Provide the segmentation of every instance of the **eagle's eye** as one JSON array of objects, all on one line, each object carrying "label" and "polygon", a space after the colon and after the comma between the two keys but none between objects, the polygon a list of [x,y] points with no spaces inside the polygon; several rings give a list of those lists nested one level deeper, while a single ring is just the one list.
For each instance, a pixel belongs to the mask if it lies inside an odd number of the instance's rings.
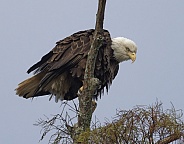
[{"label": "eagle's eye", "polygon": [[127,47],[125,47],[128,52],[131,50]]}]

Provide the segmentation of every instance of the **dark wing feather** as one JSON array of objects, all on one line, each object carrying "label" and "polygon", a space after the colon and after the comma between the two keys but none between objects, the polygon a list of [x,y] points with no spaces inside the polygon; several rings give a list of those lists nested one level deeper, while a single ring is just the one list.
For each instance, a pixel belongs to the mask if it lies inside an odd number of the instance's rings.
[{"label": "dark wing feather", "polygon": [[93,36],[94,30],[92,29],[90,30],[82,31],[75,33],[72,35],[64,39],[57,42],[56,45],[49,53],[42,57],[42,59],[37,63],[30,68],[27,72],[29,73],[32,71],[36,70],[36,72],[40,72],[42,71],[46,72],[46,74],[44,78],[41,81],[37,90],[38,91],[42,86],[42,88],[46,86],[53,78],[55,78],[64,72],[69,70],[77,65],[83,58],[87,57],[88,52],[90,47]]},{"label": "dark wing feather", "polygon": [[41,60],[29,68],[27,72],[28,74],[36,69],[44,64],[53,54],[53,53],[51,50],[50,52],[43,56]]},{"label": "dark wing feather", "polygon": [[82,56],[80,55],[78,55],[72,59],[69,59],[71,60],[67,63],[66,63],[61,67],[60,68],[60,64],[57,60],[56,64],[55,62],[53,68],[55,69],[51,69],[40,82],[39,86],[37,90],[38,90],[42,87],[44,87],[53,79],[57,77],[64,72],[75,66],[82,58]]}]

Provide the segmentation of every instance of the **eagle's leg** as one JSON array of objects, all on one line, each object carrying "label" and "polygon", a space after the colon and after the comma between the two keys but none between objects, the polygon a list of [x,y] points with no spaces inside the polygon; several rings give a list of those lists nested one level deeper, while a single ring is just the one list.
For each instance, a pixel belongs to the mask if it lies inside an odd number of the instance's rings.
[{"label": "eagle's leg", "polygon": [[84,86],[80,87],[79,92],[81,94],[84,88],[82,87]]}]

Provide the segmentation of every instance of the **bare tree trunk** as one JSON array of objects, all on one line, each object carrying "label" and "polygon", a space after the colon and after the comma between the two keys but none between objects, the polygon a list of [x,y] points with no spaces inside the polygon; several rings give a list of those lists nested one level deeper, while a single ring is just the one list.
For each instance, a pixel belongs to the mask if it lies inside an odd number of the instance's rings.
[{"label": "bare tree trunk", "polygon": [[78,128],[82,131],[80,132],[84,132],[90,129],[90,125],[92,116],[92,98],[96,89],[99,84],[99,80],[96,78],[94,78],[94,72],[96,59],[98,52],[99,48],[101,45],[103,38],[102,32],[103,30],[104,13],[105,11],[106,0],[99,0],[98,7],[98,9],[96,17],[96,23],[94,37],[90,50],[88,56],[85,72],[84,78],[83,87],[84,88],[81,95],[79,97],[79,108],[80,112],[78,118]]}]

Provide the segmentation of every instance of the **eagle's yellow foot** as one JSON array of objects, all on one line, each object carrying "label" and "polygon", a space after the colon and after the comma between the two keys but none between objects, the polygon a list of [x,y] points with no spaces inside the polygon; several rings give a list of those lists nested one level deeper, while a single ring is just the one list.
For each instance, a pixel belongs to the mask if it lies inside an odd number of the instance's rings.
[{"label": "eagle's yellow foot", "polygon": [[81,94],[84,88],[82,87],[84,86],[80,87],[79,91]]},{"label": "eagle's yellow foot", "polygon": [[82,87],[84,86],[80,87],[80,89],[78,91],[78,95],[81,95],[84,88]]}]

